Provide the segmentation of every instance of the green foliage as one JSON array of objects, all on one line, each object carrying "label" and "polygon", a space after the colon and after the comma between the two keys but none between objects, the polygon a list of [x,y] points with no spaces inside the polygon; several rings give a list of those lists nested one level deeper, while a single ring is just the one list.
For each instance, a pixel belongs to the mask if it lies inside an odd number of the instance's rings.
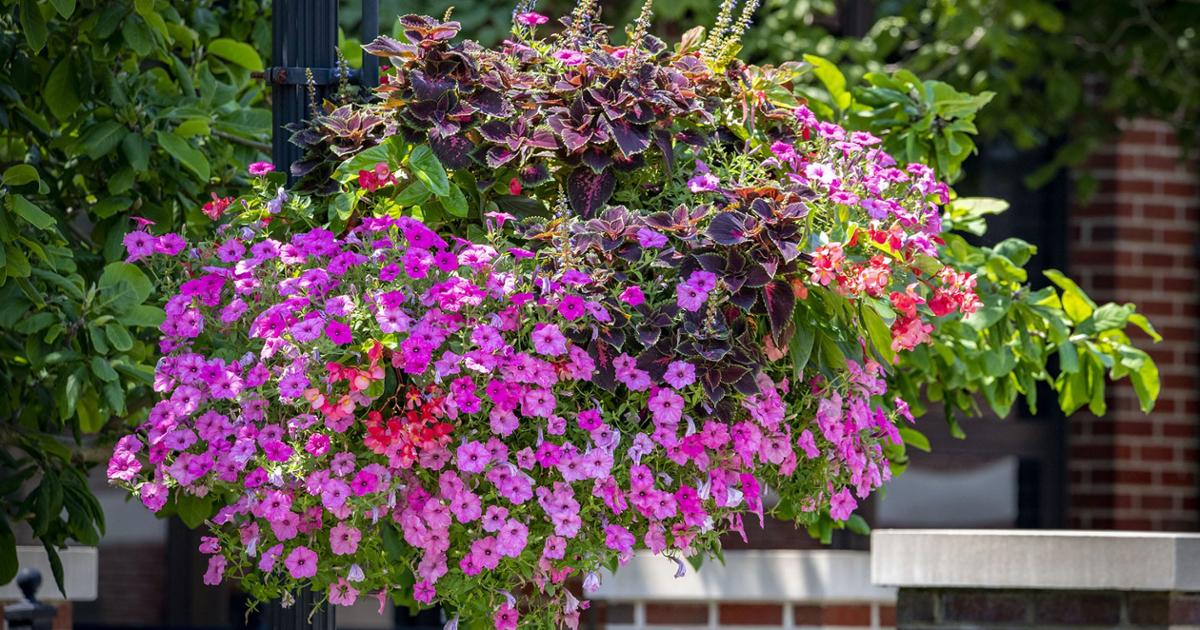
[{"label": "green foliage", "polygon": [[[982,237],[986,231],[986,217],[1007,210],[1007,202],[986,198],[959,198],[950,203],[945,214],[941,262],[977,274],[982,308],[968,319],[942,321],[933,332],[933,342],[903,354],[892,382],[906,401],[942,402],[953,432],[961,436],[955,413],[980,414],[980,398],[999,416],[1006,416],[1020,395],[1036,411],[1038,382],[1051,384],[1063,413],[1071,414],[1086,405],[1093,414],[1104,414],[1106,379],[1129,378],[1143,411],[1151,411],[1159,391],[1158,369],[1147,353],[1133,346],[1126,329],[1135,326],[1156,342],[1162,340],[1145,316],[1137,313],[1134,305],[1096,304],[1077,284],[1055,269],[1045,273],[1054,286],[1034,291],[1024,267],[1037,251],[1036,246],[1011,237],[989,248],[972,245],[960,233]],[[806,58],[824,91],[799,88],[815,107],[825,106],[827,115],[842,112],[846,126],[870,131],[886,139],[884,144],[898,160],[934,165],[940,177],[951,182],[960,176],[962,162],[973,152],[976,114],[989,102],[991,94],[967,95],[936,81],[922,81],[903,69],[890,76],[868,72],[865,87],[845,89],[847,82],[835,66],[811,54]],[[903,435],[907,445],[928,449],[928,440],[913,430]],[[914,404],[916,414],[925,411]]]},{"label": "green foliage", "polygon": [[0,216],[0,487],[0,584],[13,578],[15,540],[30,533],[51,551],[71,541],[95,545],[104,528],[103,514],[87,487],[86,472],[107,449],[88,449],[125,424],[143,417],[152,377],[152,330],[164,317],[162,309],[146,304],[155,284],[142,271],[123,262],[122,238],[137,215],[155,222],[157,231],[190,231],[207,227],[200,207],[218,183],[238,181],[246,163],[260,158],[269,132],[269,112],[262,107],[264,88],[249,75],[263,66],[258,53],[269,45],[269,21],[259,1],[161,0],[0,0],[0,193],[4,211]]}]

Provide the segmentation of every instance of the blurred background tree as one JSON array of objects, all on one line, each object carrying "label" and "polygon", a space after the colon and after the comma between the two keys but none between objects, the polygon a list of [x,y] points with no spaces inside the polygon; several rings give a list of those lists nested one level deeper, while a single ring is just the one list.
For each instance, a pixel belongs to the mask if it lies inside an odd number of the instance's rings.
[{"label": "blurred background tree", "polygon": [[103,512],[88,487],[87,470],[108,458],[109,434],[144,417],[152,380],[154,329],[165,314],[148,303],[154,284],[142,271],[124,262],[122,239],[137,217],[154,222],[156,232],[188,232],[209,224],[201,209],[212,193],[240,178],[246,164],[269,150],[270,111],[264,108],[264,87],[250,76],[263,67],[260,51],[270,49],[269,18],[255,0],[0,0],[0,303],[0,584],[11,580],[16,571],[16,540],[39,539],[51,556],[55,577],[61,584],[61,567],[53,550],[71,540],[95,545],[104,530]]}]

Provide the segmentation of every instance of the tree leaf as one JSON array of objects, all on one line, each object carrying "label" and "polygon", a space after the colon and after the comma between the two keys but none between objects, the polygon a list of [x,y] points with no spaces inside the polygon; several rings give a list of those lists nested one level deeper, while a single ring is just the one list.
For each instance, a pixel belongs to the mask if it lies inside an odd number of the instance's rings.
[{"label": "tree leaf", "polygon": [[128,131],[125,126],[115,121],[109,120],[98,123],[90,128],[81,140],[82,145],[89,158],[95,160],[106,155],[118,146]]},{"label": "tree leaf", "polygon": [[0,583],[6,584],[12,582],[19,568],[17,556],[15,535],[9,527],[7,519],[0,519]]},{"label": "tree leaf", "polygon": [[3,184],[7,186],[19,186],[36,181],[40,181],[40,177],[37,170],[33,166],[26,164],[18,164],[5,169],[2,180]]},{"label": "tree leaf", "polygon": [[104,382],[112,382],[118,379],[118,375],[111,365],[108,360],[100,356],[92,356],[90,360],[90,365],[92,373],[99,379]]},{"label": "tree leaf", "polygon": [[847,109],[852,101],[852,97],[846,88],[846,80],[840,69],[831,61],[815,55],[805,54],[803,59],[813,66],[813,73],[821,82],[829,93],[834,104],[841,110]]},{"label": "tree leaf", "polygon": [[200,180],[207,183],[211,175],[209,162],[203,153],[192,147],[185,139],[173,133],[159,131],[155,133],[159,144],[173,157],[196,175]]},{"label": "tree leaf", "polygon": [[124,313],[145,302],[153,291],[153,284],[140,269],[131,264],[122,262],[113,262],[106,266],[98,282],[98,286],[106,304],[115,312]]},{"label": "tree leaf", "polygon": [[50,0],[58,13],[63,18],[70,18],[74,12],[76,7],[76,0]]},{"label": "tree leaf", "polygon": [[263,61],[254,48],[248,44],[225,38],[219,38],[209,43],[208,48],[209,52],[218,57],[252,71],[259,72],[265,71]]},{"label": "tree leaf", "polygon": [[48,31],[44,17],[36,0],[20,0],[20,21],[21,29],[33,53],[38,54],[45,45],[48,38]]},{"label": "tree leaf", "polygon": [[105,330],[106,336],[113,348],[121,352],[126,352],[132,349],[133,345],[133,339],[128,330],[121,324],[115,322],[111,322],[105,325]]},{"label": "tree leaf", "polygon": [[23,195],[10,195],[10,208],[17,215],[36,228],[41,230],[45,230],[49,229],[55,225],[55,221],[53,217],[31,202],[26,199]]},{"label": "tree leaf", "polygon": [[44,100],[53,115],[61,121],[65,121],[73,115],[80,105],[80,101],[76,89],[76,84],[71,57],[68,56],[58,63],[51,72],[45,85]]}]

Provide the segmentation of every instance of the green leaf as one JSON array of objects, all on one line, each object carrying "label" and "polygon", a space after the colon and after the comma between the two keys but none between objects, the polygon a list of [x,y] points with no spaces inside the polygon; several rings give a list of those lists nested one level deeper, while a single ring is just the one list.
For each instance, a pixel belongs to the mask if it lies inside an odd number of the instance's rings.
[{"label": "green leaf", "polygon": [[450,185],[450,195],[438,198],[442,206],[448,214],[457,217],[464,218],[468,216],[469,212],[469,206],[465,195],[459,186],[455,185]]},{"label": "green leaf", "polygon": [[225,38],[220,38],[210,42],[208,48],[209,52],[218,57],[252,71],[259,72],[265,71],[263,61],[254,48],[248,44]]},{"label": "green leaf", "polygon": [[124,27],[122,31],[122,35],[127,45],[141,58],[149,55],[154,46],[154,36],[143,17],[139,15],[130,17],[124,20]]},{"label": "green leaf", "polygon": [[55,225],[55,221],[53,217],[28,200],[22,195],[10,195],[10,208],[17,215],[36,228],[41,230],[45,230],[49,229]]},{"label": "green leaf", "polygon": [[89,158],[95,160],[106,155],[118,146],[128,131],[125,126],[112,120],[108,120],[99,123],[88,130],[81,140],[85,152]]},{"label": "green leaf", "polygon": [[857,514],[851,514],[846,523],[846,528],[856,534],[864,536],[870,535],[871,529],[866,520],[861,516]]},{"label": "green leaf", "polygon": [[376,165],[381,163],[387,165],[391,169],[398,165],[391,161],[391,153],[388,143],[382,143],[354,155],[343,162],[335,169],[334,178],[342,183],[357,179],[359,171],[374,169]]},{"label": "green leaf", "polygon": [[92,356],[90,360],[90,365],[92,373],[103,382],[112,382],[120,378],[109,362],[105,358],[98,356]]},{"label": "green leaf", "polygon": [[40,181],[38,171],[33,166],[26,164],[18,164],[5,169],[2,179],[3,184],[7,186],[20,186],[31,182]]},{"label": "green leaf", "polygon": [[187,527],[194,529],[201,525],[213,512],[213,500],[211,495],[201,498],[178,491],[175,496],[176,510],[177,514]]},{"label": "green leaf", "polygon": [[931,452],[931,445],[927,437],[922,433],[910,427],[904,426],[900,426],[898,431],[905,444],[922,451],[927,452]]},{"label": "green leaf", "polygon": [[1108,303],[1096,309],[1091,316],[1078,326],[1078,332],[1086,334],[1098,333],[1116,329],[1123,329],[1134,311],[1133,304],[1121,305]]},{"label": "green leaf", "polygon": [[127,311],[121,318],[122,323],[128,326],[139,327],[156,327],[162,324],[165,319],[165,311],[157,306],[141,304]]},{"label": "green leaf", "polygon": [[27,42],[34,54],[38,54],[45,45],[48,38],[48,30],[43,16],[36,0],[20,0],[20,26]]},{"label": "green leaf", "polygon": [[847,91],[845,77],[835,64],[828,60],[815,55],[805,54],[803,59],[813,66],[813,73],[821,82],[829,93],[834,104],[841,110],[847,109],[852,101],[852,95]]},{"label": "green leaf", "polygon": [[144,138],[137,134],[133,133],[129,133],[122,140],[121,145],[122,151],[128,162],[135,170],[140,172],[148,169],[149,165],[150,144]]},{"label": "green leaf", "polygon": [[789,341],[789,352],[792,363],[793,377],[796,382],[800,382],[805,367],[808,363],[812,353],[816,336],[815,331],[803,323],[800,315],[802,311],[798,309],[793,319],[796,330]]},{"label": "green leaf", "polygon": [[76,0],[50,0],[58,13],[63,18],[70,18],[74,12],[76,7]]},{"label": "green leaf", "polygon": [[56,585],[61,593],[65,596],[68,596],[68,592],[65,586],[64,572],[61,559],[57,551],[51,543],[47,539],[42,539],[41,542],[47,554],[48,559],[51,566],[51,572]]},{"label": "green leaf", "polygon": [[1137,369],[1130,373],[1131,382],[1138,397],[1140,409],[1146,413],[1151,412],[1160,393],[1160,380],[1159,371],[1154,361],[1144,352],[1135,348],[1129,348],[1128,352],[1135,355],[1139,355],[1142,360]]},{"label": "green leaf", "polygon": [[113,311],[124,313],[145,302],[153,291],[153,284],[142,271],[132,264],[121,262],[108,263],[101,275],[98,284],[104,301]]},{"label": "green leaf", "polygon": [[415,177],[423,183],[435,196],[444,197],[450,194],[448,177],[443,166],[428,145],[418,145],[413,150],[408,159],[409,166]]},{"label": "green leaf", "polygon": [[889,327],[874,308],[864,307],[860,309],[863,322],[867,329],[872,345],[883,361],[886,366],[894,363],[896,354],[892,347],[892,335]]},{"label": "green leaf", "polygon": [[55,117],[61,121],[65,121],[73,115],[80,106],[80,101],[76,89],[76,81],[70,56],[66,57],[56,65],[48,77],[43,95],[47,106]]},{"label": "green leaf", "polygon": [[109,322],[105,327],[106,336],[113,348],[121,352],[126,352],[132,349],[133,345],[133,339],[128,330],[120,324],[113,322]]},{"label": "green leaf", "polygon": [[0,519],[0,583],[5,584],[12,582],[19,568],[17,556],[15,535],[9,527],[7,519]]},{"label": "green leaf", "polygon": [[1087,319],[1097,307],[1096,303],[1073,281],[1058,270],[1050,269],[1045,271],[1044,275],[1062,290],[1062,302],[1064,310],[1074,323],[1079,324]]},{"label": "green leaf", "polygon": [[401,207],[408,207],[418,205],[426,201],[431,195],[429,189],[420,181],[413,181],[407,186],[395,197],[394,201]]},{"label": "green leaf", "polygon": [[1146,316],[1138,313],[1133,313],[1128,317],[1128,322],[1133,324],[1139,328],[1144,332],[1151,337],[1154,342],[1158,342],[1162,341],[1162,337],[1151,323]]},{"label": "green leaf", "polygon": [[106,383],[103,387],[103,391],[104,399],[115,414],[122,415],[126,413],[125,393],[124,389],[119,381]]},{"label": "green leaf", "polygon": [[185,139],[173,133],[159,131],[155,133],[158,142],[168,153],[196,175],[202,182],[207,183],[211,177],[210,165],[205,155],[190,145]]}]

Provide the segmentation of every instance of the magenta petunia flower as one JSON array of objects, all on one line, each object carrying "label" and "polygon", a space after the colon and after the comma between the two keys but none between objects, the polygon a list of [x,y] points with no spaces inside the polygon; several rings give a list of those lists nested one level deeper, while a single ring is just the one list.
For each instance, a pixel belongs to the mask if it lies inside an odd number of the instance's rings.
[{"label": "magenta petunia flower", "polygon": [[316,575],[318,567],[317,563],[318,557],[316,553],[302,545],[297,547],[290,552],[285,560],[285,565],[293,579],[298,579],[310,578]]},{"label": "magenta petunia flower", "polygon": [[352,587],[345,577],[340,577],[338,581],[330,585],[330,590],[328,598],[330,603],[343,606],[350,606],[354,604],[357,599],[358,591]]},{"label": "magenta petunia flower", "polygon": [[546,356],[560,356],[567,353],[566,339],[557,325],[540,322],[535,325],[534,331],[530,334],[535,351]]},{"label": "magenta petunia flower", "polygon": [[568,295],[561,300],[557,308],[558,313],[568,321],[573,321],[581,317],[586,314],[586,309],[584,300],[580,297],[576,295]]},{"label": "magenta petunia flower", "polygon": [[345,523],[339,523],[330,530],[330,545],[332,552],[336,555],[351,555],[355,553],[361,538],[361,531],[358,529]]},{"label": "magenta petunia flower", "polygon": [[328,339],[335,344],[340,345],[346,345],[352,343],[352,335],[349,326],[337,320],[330,320],[325,327],[325,334]]},{"label": "magenta petunia flower", "polygon": [[263,161],[255,162],[249,165],[248,170],[249,174],[258,177],[264,176],[274,171],[275,167],[272,163]]},{"label": "magenta petunia flower", "polygon": [[156,239],[146,231],[142,230],[136,230],[126,234],[123,238],[123,243],[127,252],[126,262],[135,262],[140,259],[153,254],[155,250]]},{"label": "magenta petunia flower", "polygon": [[518,24],[529,27],[533,27],[547,23],[550,19],[546,16],[532,11],[527,11],[517,14],[515,19]]},{"label": "magenta petunia flower", "polygon": [[635,285],[627,287],[620,295],[618,299],[632,306],[637,306],[643,304],[645,301],[645,297],[641,288]]},{"label": "magenta petunia flower", "polygon": [[582,64],[584,60],[583,54],[577,51],[564,49],[554,53],[553,57],[565,65],[572,66]]},{"label": "magenta petunia flower", "polygon": [[664,375],[664,380],[675,389],[681,389],[690,385],[696,381],[695,374],[695,369],[693,365],[687,362],[678,360],[670,362]]}]

